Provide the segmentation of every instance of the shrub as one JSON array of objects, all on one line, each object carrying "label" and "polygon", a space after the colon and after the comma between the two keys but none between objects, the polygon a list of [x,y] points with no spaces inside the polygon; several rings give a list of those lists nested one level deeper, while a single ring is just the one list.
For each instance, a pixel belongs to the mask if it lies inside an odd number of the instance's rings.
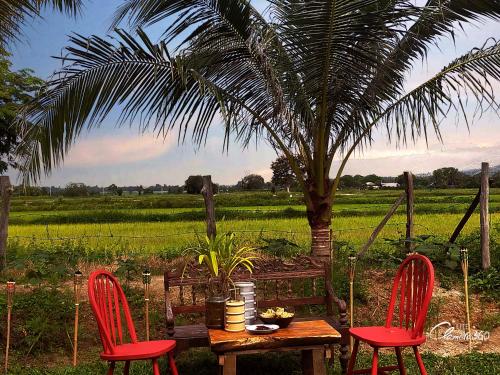
[{"label": "shrub", "polygon": [[[13,309],[12,339],[12,348],[27,354],[40,351],[48,352],[57,348],[71,349],[71,342],[68,335],[72,322],[74,311],[74,307],[72,294],[67,291],[61,291],[54,288],[38,287],[26,293],[20,292],[15,295]],[[3,294],[0,298],[0,311],[6,311],[6,300]],[[5,328],[5,321],[1,320],[2,332]]]}]

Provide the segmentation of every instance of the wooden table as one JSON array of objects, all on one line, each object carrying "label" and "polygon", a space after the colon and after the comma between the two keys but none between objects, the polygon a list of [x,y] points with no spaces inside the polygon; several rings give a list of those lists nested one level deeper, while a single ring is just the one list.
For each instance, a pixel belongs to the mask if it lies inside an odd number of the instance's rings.
[{"label": "wooden table", "polygon": [[242,354],[262,353],[272,351],[281,351],[300,350],[302,354],[302,364],[303,374],[310,375],[326,375],[325,359],[331,356],[329,345],[340,342],[341,334],[322,319],[312,321],[293,321],[288,328],[280,329],[275,333],[263,335],[253,335],[246,331],[234,333],[218,329],[208,329],[211,350],[217,355],[221,366],[223,375],[236,375],[236,356]]}]

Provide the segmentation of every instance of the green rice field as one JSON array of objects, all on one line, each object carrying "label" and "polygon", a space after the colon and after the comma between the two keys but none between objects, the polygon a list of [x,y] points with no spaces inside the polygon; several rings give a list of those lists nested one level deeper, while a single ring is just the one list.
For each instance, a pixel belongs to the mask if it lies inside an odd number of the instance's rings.
[{"label": "green rice field", "polygon": [[[9,231],[9,243],[27,251],[41,243],[46,245],[63,241],[75,241],[88,252],[157,253],[174,256],[194,242],[197,235],[203,235],[205,226],[203,200],[200,196],[183,194],[164,194],[166,195],[88,197],[82,198],[13,197]],[[310,234],[300,193],[274,195],[269,192],[244,192],[240,193],[223,193],[216,196],[216,212],[219,231],[234,231],[242,241],[252,243],[271,238],[284,238],[307,250],[310,239]],[[339,193],[334,208],[333,228],[335,239],[358,247],[362,245],[402,191],[398,190],[352,191]],[[461,189],[451,190],[416,190],[415,229],[416,234],[431,234],[447,239],[452,232],[475,195],[475,190]],[[380,251],[388,247],[385,239],[397,239],[404,233],[406,218],[404,204],[391,219],[374,244],[373,249]],[[490,217],[493,228],[500,222],[500,189],[492,189],[490,199]],[[462,232],[467,234],[479,229],[479,216],[476,211]]]}]

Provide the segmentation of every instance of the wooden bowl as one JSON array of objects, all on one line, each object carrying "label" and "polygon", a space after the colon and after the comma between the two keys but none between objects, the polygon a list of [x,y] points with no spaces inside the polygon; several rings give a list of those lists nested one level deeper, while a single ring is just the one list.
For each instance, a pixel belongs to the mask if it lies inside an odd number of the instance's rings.
[{"label": "wooden bowl", "polygon": [[276,324],[277,320],[277,318],[275,317],[270,318],[266,318],[259,314],[259,318],[263,323],[268,324]]},{"label": "wooden bowl", "polygon": [[276,323],[280,328],[284,328],[288,327],[293,320],[294,318],[294,314],[293,316],[286,318],[276,318]]}]

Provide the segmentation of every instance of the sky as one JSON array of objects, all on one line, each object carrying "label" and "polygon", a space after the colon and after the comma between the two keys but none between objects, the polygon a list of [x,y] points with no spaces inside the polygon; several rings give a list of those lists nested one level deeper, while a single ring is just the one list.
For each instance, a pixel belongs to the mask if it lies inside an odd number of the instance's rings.
[{"label": "sky", "polygon": [[[68,154],[62,167],[40,181],[40,185],[63,186],[70,182],[83,182],[90,185],[106,186],[111,184],[122,185],[182,184],[190,174],[211,174],[214,181],[223,184],[234,184],[248,173],[257,173],[269,181],[272,175],[270,164],[278,155],[265,141],[243,150],[237,143],[232,142],[228,152],[223,152],[221,126],[214,125],[204,146],[198,148],[189,141],[179,145],[176,132],[163,139],[149,133],[142,134],[134,127],[116,128],[116,112],[99,127],[83,134]],[[457,122],[454,117],[444,121],[442,126],[443,144],[434,136],[429,137],[428,143],[422,140],[402,147],[388,142],[386,134],[382,131],[376,133],[372,147],[352,157],[343,174],[376,174],[384,176],[396,176],[407,170],[417,173],[425,173],[441,167],[452,166],[461,169],[477,168],[483,160],[493,165],[500,164],[500,120],[496,114],[490,113],[475,121],[468,131],[464,122]],[[43,19],[37,20],[25,26],[22,41],[11,45],[13,69],[32,68],[37,76],[47,79],[60,65],[60,61],[51,57],[61,55],[68,44],[68,34],[77,33],[86,36],[94,35],[106,36],[114,12],[122,0],[87,0],[83,13],[76,20],[48,11],[43,13]],[[497,22],[490,21],[465,27],[463,31],[458,28],[456,40],[444,39],[438,47],[431,50],[425,63],[416,65],[407,82],[407,87],[413,87],[438,71],[454,59],[474,47],[483,45],[489,37],[500,38],[500,28]],[[161,24],[147,30],[153,41],[161,35]],[[265,6],[265,1],[259,0],[255,5],[262,10]],[[500,95],[500,84],[496,93]]]}]

